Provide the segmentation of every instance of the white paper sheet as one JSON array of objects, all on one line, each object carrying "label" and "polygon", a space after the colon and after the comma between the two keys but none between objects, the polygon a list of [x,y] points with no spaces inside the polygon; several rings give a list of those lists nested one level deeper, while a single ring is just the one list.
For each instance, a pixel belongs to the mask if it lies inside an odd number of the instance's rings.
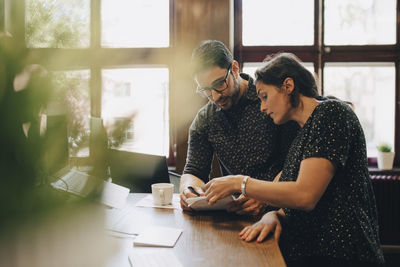
[{"label": "white paper sheet", "polygon": [[159,226],[150,226],[141,231],[138,236],[134,240],[134,246],[167,247],[174,247],[174,246],[181,234],[182,234],[183,230],[178,228],[163,227]]},{"label": "white paper sheet", "polygon": [[157,205],[153,203],[153,199],[152,195],[149,195],[139,201],[136,205],[136,206],[141,207],[151,207],[156,208],[173,209],[182,210],[180,206],[180,199],[179,194],[174,194],[173,196],[172,203],[168,205]]}]

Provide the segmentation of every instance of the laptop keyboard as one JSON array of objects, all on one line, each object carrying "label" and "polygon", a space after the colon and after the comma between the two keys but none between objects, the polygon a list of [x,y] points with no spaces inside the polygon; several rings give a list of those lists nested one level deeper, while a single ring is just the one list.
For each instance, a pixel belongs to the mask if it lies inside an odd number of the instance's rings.
[{"label": "laptop keyboard", "polygon": [[94,180],[95,179],[90,179],[88,174],[76,170],[72,170],[58,180],[51,184],[55,187],[55,188],[75,194],[82,196],[87,196],[93,189],[95,185],[94,184],[92,180]]}]

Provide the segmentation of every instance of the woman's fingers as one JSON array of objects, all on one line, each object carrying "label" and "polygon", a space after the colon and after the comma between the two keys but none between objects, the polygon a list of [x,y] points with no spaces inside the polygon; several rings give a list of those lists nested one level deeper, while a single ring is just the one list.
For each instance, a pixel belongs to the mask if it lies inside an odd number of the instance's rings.
[{"label": "woman's fingers", "polygon": [[210,181],[209,182],[205,184],[204,188],[206,191],[207,192],[209,187],[212,182],[212,180]]},{"label": "woman's fingers", "polygon": [[[253,240],[257,237],[257,242],[262,242],[272,231],[277,230],[276,228],[277,224],[258,224],[260,225],[249,226],[245,227],[239,234],[242,240],[244,240],[247,242],[249,242]],[[280,235],[281,229],[280,227],[279,231],[279,235]],[[276,234],[275,232],[275,236],[276,238]]]},{"label": "woman's fingers", "polygon": [[244,228],[240,234],[241,238],[241,239],[245,240],[247,237],[250,231],[252,230],[252,226],[248,226]]},{"label": "woman's fingers", "polygon": [[279,241],[280,235],[282,231],[282,227],[280,223],[277,223],[276,227],[275,228],[274,236],[277,241]]},{"label": "woman's fingers", "polygon": [[246,239],[245,240],[246,242],[250,242],[251,241],[262,231],[263,227],[264,226],[260,225],[255,227],[249,232],[249,233]]},{"label": "woman's fingers", "polygon": [[262,242],[268,235],[273,229],[272,230],[273,226],[271,224],[271,227],[263,227],[263,228],[258,236],[257,241],[258,242]]}]

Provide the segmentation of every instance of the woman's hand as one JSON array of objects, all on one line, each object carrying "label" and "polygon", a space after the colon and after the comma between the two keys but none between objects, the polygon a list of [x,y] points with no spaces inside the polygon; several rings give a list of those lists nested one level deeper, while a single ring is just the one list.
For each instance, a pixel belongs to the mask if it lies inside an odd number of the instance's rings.
[{"label": "woman's hand", "polygon": [[240,192],[241,185],[242,181],[244,178],[244,176],[238,175],[231,175],[222,177],[218,178],[215,178],[208,182],[205,186],[206,192],[205,190],[205,195],[207,200],[210,205],[212,205],[219,199],[221,199],[232,194],[236,192]]},{"label": "woman's hand", "polygon": [[278,242],[281,232],[282,232],[282,228],[281,224],[279,220],[278,213],[277,211],[271,211],[264,215],[259,221],[254,224],[250,226],[246,226],[239,234],[240,238],[247,242],[253,241],[252,240],[257,237],[257,242],[262,242],[270,233],[274,233],[274,237]]}]

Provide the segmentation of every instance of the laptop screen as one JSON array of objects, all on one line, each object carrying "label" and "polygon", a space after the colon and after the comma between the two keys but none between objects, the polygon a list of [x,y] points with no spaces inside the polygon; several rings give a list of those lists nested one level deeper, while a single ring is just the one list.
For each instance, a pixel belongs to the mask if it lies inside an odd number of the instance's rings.
[{"label": "laptop screen", "polygon": [[151,184],[156,183],[170,183],[169,177],[168,168],[165,156],[154,155],[110,149],[109,152],[109,160],[111,176],[114,182],[123,186],[130,188],[131,192],[140,193],[151,193]]}]

